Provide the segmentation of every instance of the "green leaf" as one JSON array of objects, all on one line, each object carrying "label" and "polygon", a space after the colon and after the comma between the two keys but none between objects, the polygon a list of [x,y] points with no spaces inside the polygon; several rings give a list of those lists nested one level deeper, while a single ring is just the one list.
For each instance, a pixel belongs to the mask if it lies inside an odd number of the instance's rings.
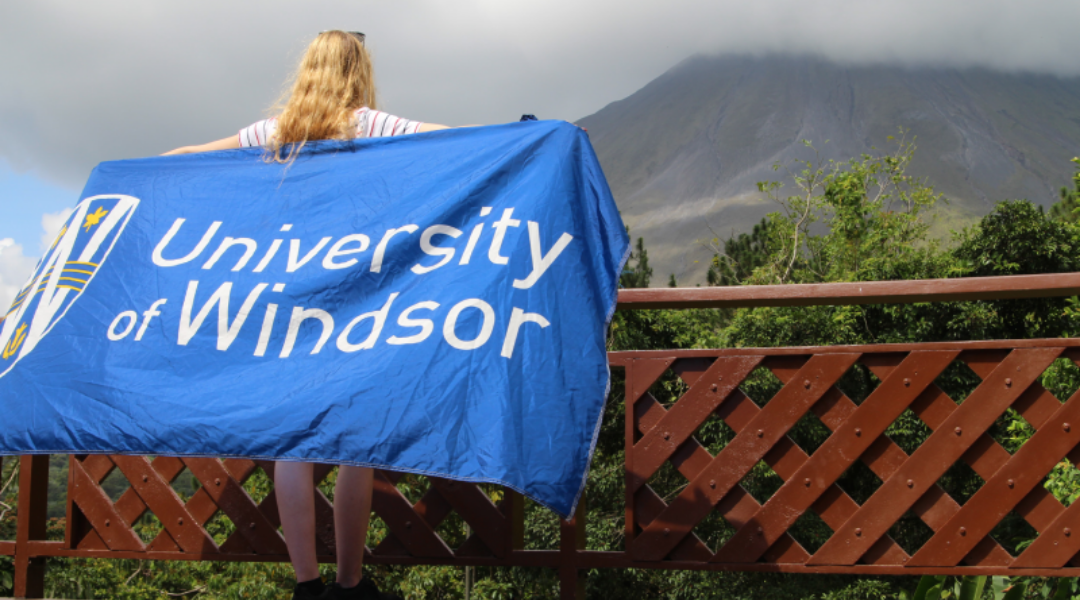
[{"label": "green leaf", "polygon": [[994,600],[1002,600],[1005,593],[1009,586],[1009,578],[1002,576],[993,576],[991,582],[991,587],[993,594]]},{"label": "green leaf", "polygon": [[1073,585],[1075,582],[1075,578],[1059,578],[1057,581],[1057,588],[1051,600],[1069,600],[1072,596]]},{"label": "green leaf", "polygon": [[964,576],[961,580],[960,585],[959,600],[980,600],[986,583],[986,576]]},{"label": "green leaf", "polygon": [[[941,595],[941,586],[945,583],[946,576],[930,576],[928,575],[921,578],[914,594],[912,600],[938,600]],[[931,594],[931,590],[936,590],[934,595]]]}]

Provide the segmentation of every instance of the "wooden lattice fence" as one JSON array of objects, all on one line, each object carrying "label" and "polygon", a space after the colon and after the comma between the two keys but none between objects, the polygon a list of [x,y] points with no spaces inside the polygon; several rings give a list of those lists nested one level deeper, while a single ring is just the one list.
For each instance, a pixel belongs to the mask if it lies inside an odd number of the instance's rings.
[{"label": "wooden lattice fence", "polygon": [[[625,379],[625,548],[617,552],[585,548],[585,502],[571,521],[562,521],[559,548],[525,549],[524,499],[507,489],[495,495],[480,485],[431,478],[417,499],[402,492],[400,474],[377,471],[373,509],[389,533],[367,552],[370,563],[548,567],[559,570],[564,598],[582,596],[584,568],[638,568],[889,574],[975,574],[1080,575],[1080,503],[1067,504],[1044,485],[1054,468],[1075,467],[1080,459],[1080,393],[1059,399],[1040,384],[1040,377],[1058,360],[1080,364],[1080,339],[1055,339],[837,347],[614,352],[608,358]],[[49,456],[20,456],[17,539],[0,542],[0,555],[15,556],[17,596],[39,597],[43,591],[45,556],[172,560],[287,561],[274,493],[254,494],[250,481],[259,470],[273,480],[273,463],[254,460],[96,455],[70,457],[64,540],[45,539]],[[1080,274],[933,281],[628,291],[620,293],[621,309],[914,302],[1064,296],[1080,292]],[[316,500],[318,552],[331,561],[335,548],[332,505],[320,492]],[[1034,431],[1018,446],[1003,438],[998,421],[1009,410]],[[968,469],[977,485],[959,498],[946,484],[956,468]],[[443,527],[452,514],[468,525],[469,534],[451,542]],[[1021,548],[1000,534],[1004,526],[1030,531],[1031,543]],[[104,481],[118,471],[129,485],[115,500],[106,492]],[[184,499],[174,484],[185,471],[198,481],[192,494]],[[207,528],[222,518],[232,523],[231,534],[217,541]],[[963,373],[970,385],[960,393],[948,391],[951,374]],[[899,426],[922,428],[916,443],[894,434]],[[316,481],[323,481],[333,468],[322,464],[315,469]],[[924,534],[897,536],[901,522]],[[857,494],[850,483],[853,472],[863,477]],[[847,390],[854,379],[862,383],[857,395]],[[155,528],[139,527],[153,514]],[[761,486],[763,473],[773,484]]]}]

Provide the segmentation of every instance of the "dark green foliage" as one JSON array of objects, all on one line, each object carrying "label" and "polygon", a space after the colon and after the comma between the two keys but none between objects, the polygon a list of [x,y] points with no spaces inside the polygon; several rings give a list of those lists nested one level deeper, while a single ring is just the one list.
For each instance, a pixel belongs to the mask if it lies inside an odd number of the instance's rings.
[{"label": "dark green foliage", "polygon": [[[625,288],[648,288],[653,271],[648,262],[648,256],[647,251],[644,246],[643,238],[639,237],[635,247],[628,260],[623,272],[620,276],[620,287]],[[631,267],[631,262],[636,263]]]},{"label": "dark green foliage", "polygon": [[[1050,218],[1041,208],[1027,201],[1000,202],[974,229],[962,233],[954,253],[968,275],[980,276],[1074,272],[1080,270],[1080,227]],[[1065,311],[1069,301],[1063,297],[1050,299],[1005,301],[986,303],[985,310],[967,311],[978,320],[976,330],[980,338],[1028,338],[1057,337],[1069,329],[1072,316]]]},{"label": "dark green foliage", "polygon": [[[14,540],[16,532],[16,521],[15,508],[17,501],[17,484],[18,462],[17,457],[0,457],[0,540]],[[14,567],[13,558],[8,556],[0,556],[0,597],[13,595],[14,577]]]},{"label": "dark green foliage", "polygon": [[1070,224],[1048,218],[1041,207],[1028,201],[1010,201],[999,203],[992,212],[982,219],[974,230],[966,231],[961,235],[960,244],[953,254],[966,264],[968,275],[980,276],[1051,273],[1075,271],[1080,265],[1080,256],[1077,252],[1079,239],[1077,229]]},{"label": "dark green foliage", "polygon": [[766,218],[754,226],[751,232],[734,235],[724,242],[723,252],[715,255],[707,272],[707,284],[713,286],[722,286],[737,285],[749,278],[753,271],[767,262],[769,255],[769,243],[770,221]]},{"label": "dark green foliage", "polygon": [[1080,214],[1077,213],[1077,209],[1080,208],[1080,158],[1075,158],[1071,160],[1078,165],[1078,171],[1073,175],[1073,189],[1063,186],[1060,190],[1060,200],[1050,207],[1050,215],[1053,219],[1069,222],[1075,222],[1080,220]]}]

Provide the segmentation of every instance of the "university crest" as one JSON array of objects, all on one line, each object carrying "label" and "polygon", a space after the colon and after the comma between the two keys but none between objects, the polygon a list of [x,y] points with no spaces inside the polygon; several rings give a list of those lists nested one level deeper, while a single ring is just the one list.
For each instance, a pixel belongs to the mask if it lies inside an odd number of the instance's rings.
[{"label": "university crest", "polygon": [[138,198],[122,195],[100,195],[84,199],[62,227],[56,239],[16,297],[12,305],[0,318],[0,377],[5,376],[21,358],[29,354],[87,288],[103,265],[138,204]]}]

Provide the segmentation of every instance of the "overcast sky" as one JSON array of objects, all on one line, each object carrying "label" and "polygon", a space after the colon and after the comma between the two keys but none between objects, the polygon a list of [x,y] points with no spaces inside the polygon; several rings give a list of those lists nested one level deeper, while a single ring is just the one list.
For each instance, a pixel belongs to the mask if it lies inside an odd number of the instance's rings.
[{"label": "overcast sky", "polygon": [[44,218],[74,204],[90,169],[103,160],[158,154],[173,147],[221,138],[264,116],[309,40],[322,29],[364,30],[373,55],[383,108],[404,117],[448,124],[505,122],[531,112],[542,118],[578,119],[628,95],[693,53],[811,53],[846,62],[985,67],[1080,76],[1080,2],[1059,0],[651,0],[454,0],[262,2],[188,0],[147,2],[9,0],[0,5],[0,305],[25,275],[9,266],[40,254]]}]

